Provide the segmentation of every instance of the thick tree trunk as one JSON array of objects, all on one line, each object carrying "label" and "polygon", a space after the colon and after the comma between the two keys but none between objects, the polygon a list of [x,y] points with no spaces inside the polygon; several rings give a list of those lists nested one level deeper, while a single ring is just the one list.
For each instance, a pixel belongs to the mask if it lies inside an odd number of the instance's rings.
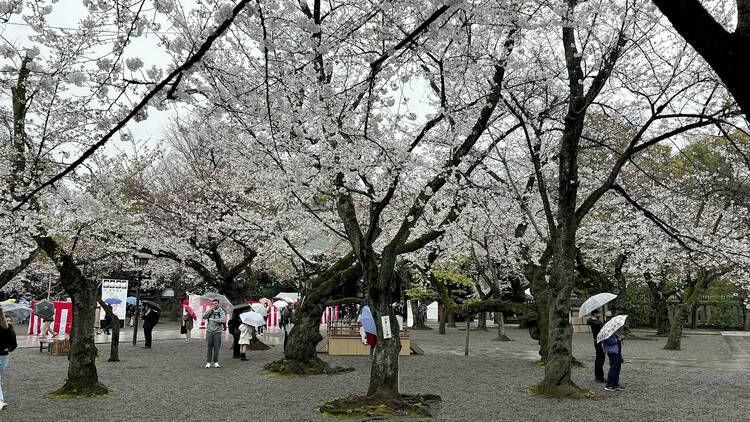
[{"label": "thick tree trunk", "polygon": [[107,362],[119,362],[119,341],[120,325],[120,321],[118,317],[112,310],[111,306],[107,304],[101,300],[97,300],[102,309],[112,322],[112,334],[110,352],[110,357]]},{"label": "thick tree trunk", "polygon": [[542,266],[532,264],[528,264],[525,270],[526,276],[531,285],[530,289],[532,294],[537,315],[537,320],[536,325],[539,335],[538,344],[539,342],[539,353],[541,362],[546,362],[549,352],[549,309],[548,305],[549,299],[549,290],[546,281],[546,265]]},{"label": "thick tree trunk", "polygon": [[456,328],[456,317],[455,313],[451,312],[448,312],[447,315],[447,326],[451,328]]},{"label": "thick tree trunk", "polygon": [[411,301],[411,305],[414,323],[412,329],[415,330],[431,330],[431,327],[427,326],[422,314],[420,311],[419,302],[413,299]]},{"label": "thick tree trunk", "polygon": [[[379,400],[401,400],[398,386],[399,368],[399,355],[401,346],[397,320],[390,304],[390,299],[377,296],[373,298],[373,312],[378,332],[378,342],[374,351],[371,367],[370,381],[367,396],[375,397]],[[382,316],[389,316],[392,337],[388,339],[383,339],[383,328],[380,320]]]},{"label": "thick tree trunk", "polygon": [[689,306],[686,304],[678,304],[675,308],[673,319],[669,331],[667,342],[664,348],[666,350],[681,350],[681,341],[683,329],[683,325],[689,314]]},{"label": "thick tree trunk", "polygon": [[60,281],[71,299],[72,303],[72,324],[70,336],[70,343],[68,377],[63,387],[54,392],[59,395],[99,395],[109,393],[108,388],[99,382],[96,365],[97,350],[95,346],[94,336],[95,314],[98,293],[97,284],[87,280],[78,268],[72,256],[65,253],[63,249],[52,237],[35,237],[36,243],[54,263],[60,275]]},{"label": "thick tree trunk", "polygon": [[659,295],[657,296],[653,296],[652,303],[655,315],[656,335],[659,336],[667,336],[670,330],[669,309],[667,301]]},{"label": "thick tree trunk", "polygon": [[120,322],[119,317],[114,313],[111,318],[112,318],[112,335],[111,342],[110,355],[109,362],[119,362],[119,346],[120,326]]},{"label": "thick tree trunk", "polygon": [[317,345],[323,338],[320,333],[320,320],[324,311],[323,305],[319,304],[304,303],[295,313],[294,318],[294,325],[289,333],[287,347],[284,354],[284,358],[289,361],[293,361],[301,363],[306,363],[318,360],[316,349]]},{"label": "thick tree trunk", "polygon": [[87,282],[70,259],[70,265],[66,265],[61,272],[61,280],[72,300],[73,317],[70,338],[70,347],[68,377],[64,385],[58,392],[64,394],[84,395],[91,394],[106,394],[108,390],[98,379],[96,364],[97,351],[94,340],[94,332],[95,312],[98,293],[96,284]]},{"label": "thick tree trunk", "polygon": [[714,279],[718,278],[718,274],[700,271],[694,280],[689,278],[687,282],[688,287],[685,292],[685,302],[677,305],[674,312],[667,342],[664,348],[666,350],[680,350],[681,346],[681,339],[683,330],[683,326],[687,321],[691,309],[697,301],[700,296],[706,291],[709,285]]},{"label": "thick tree trunk", "polygon": [[477,329],[482,330],[487,330],[487,313],[485,312],[480,312],[478,316],[478,320]]},{"label": "thick tree trunk", "polygon": [[446,312],[444,304],[440,303],[439,306],[439,328],[438,333],[441,334],[446,334]]},{"label": "thick tree trunk", "polygon": [[653,0],[664,15],[668,18],[675,28],[685,39],[706,61],[716,72],[734,97],[746,117],[750,118],[750,86],[746,79],[750,71],[750,66],[747,61],[740,58],[747,56],[750,51],[750,9],[745,1],[738,2],[738,12],[737,27],[734,33],[728,32],[721,24],[717,22],[700,1],[696,0]]}]

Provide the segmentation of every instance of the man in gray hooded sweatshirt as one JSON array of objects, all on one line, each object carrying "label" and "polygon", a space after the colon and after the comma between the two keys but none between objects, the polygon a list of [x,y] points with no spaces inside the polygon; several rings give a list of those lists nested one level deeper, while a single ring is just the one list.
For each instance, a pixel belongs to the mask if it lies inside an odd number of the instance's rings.
[{"label": "man in gray hooded sweatshirt", "polygon": [[217,368],[221,367],[218,361],[219,352],[221,344],[221,338],[224,328],[224,324],[226,313],[219,305],[219,300],[213,300],[211,308],[203,314],[202,318],[207,321],[206,328],[207,354],[207,363],[205,367],[210,368],[213,364],[213,367]]}]

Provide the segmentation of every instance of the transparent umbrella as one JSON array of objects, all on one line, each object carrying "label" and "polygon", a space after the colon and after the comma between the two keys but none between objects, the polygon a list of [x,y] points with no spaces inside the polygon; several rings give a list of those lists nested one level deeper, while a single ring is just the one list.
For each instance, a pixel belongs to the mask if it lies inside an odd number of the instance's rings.
[{"label": "transparent umbrella", "polygon": [[264,306],[260,303],[253,303],[255,304],[251,304],[253,311],[259,314],[263,317],[267,316],[268,312]]},{"label": "transparent umbrella", "polygon": [[28,318],[31,312],[31,308],[27,306],[21,305],[17,303],[7,302],[0,302],[0,307],[6,316],[12,318],[14,322],[19,322],[24,321]]},{"label": "transparent umbrella", "polygon": [[275,307],[280,309],[285,307],[289,305],[289,303],[283,300],[277,300],[274,304]]},{"label": "transparent umbrella", "polygon": [[210,305],[214,300],[218,300],[220,308],[223,308],[226,313],[231,314],[233,306],[229,300],[226,296],[218,293],[208,292],[200,296],[200,304],[203,305],[205,304]]},{"label": "transparent umbrella", "polygon": [[605,292],[594,295],[587,299],[580,307],[579,312],[579,316],[589,315],[593,310],[597,309],[608,303],[617,297],[617,295],[610,293]]}]

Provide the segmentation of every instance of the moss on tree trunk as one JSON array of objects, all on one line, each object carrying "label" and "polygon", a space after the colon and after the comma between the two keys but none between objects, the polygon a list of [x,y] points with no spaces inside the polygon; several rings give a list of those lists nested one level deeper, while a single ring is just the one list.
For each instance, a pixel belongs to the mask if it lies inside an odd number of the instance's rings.
[{"label": "moss on tree trunk", "polygon": [[425,321],[421,312],[420,311],[418,301],[414,299],[411,300],[411,305],[414,323],[412,329],[415,330],[432,330],[432,328],[427,325]]}]

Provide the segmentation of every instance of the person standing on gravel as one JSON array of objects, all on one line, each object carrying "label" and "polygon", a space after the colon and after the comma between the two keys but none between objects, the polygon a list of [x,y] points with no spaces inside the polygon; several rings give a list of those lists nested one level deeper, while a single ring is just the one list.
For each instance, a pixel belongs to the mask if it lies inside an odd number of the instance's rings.
[{"label": "person standing on gravel", "polygon": [[594,346],[596,354],[594,366],[595,377],[596,381],[601,383],[605,383],[603,367],[606,356],[601,344],[597,343],[597,337],[604,323],[600,318],[600,311],[596,309],[591,312],[591,316],[587,321],[587,325],[591,327],[591,331],[594,339]]},{"label": "person standing on gravel", "polygon": [[0,410],[3,410],[7,405],[4,401],[2,386],[5,370],[7,369],[9,362],[9,353],[14,351],[16,349],[17,345],[15,333],[9,319],[6,319],[1,304],[0,307]]},{"label": "person standing on gravel", "polygon": [[206,368],[214,367],[219,369],[220,365],[218,360],[221,344],[221,338],[224,327],[224,323],[226,314],[219,304],[219,300],[213,300],[211,308],[203,314],[203,319],[207,321],[206,327],[207,359]]},{"label": "person standing on gravel", "polygon": [[606,352],[609,359],[609,370],[607,379],[607,383],[605,387],[605,391],[620,391],[624,389],[619,382],[622,359],[621,343],[624,337],[618,333],[620,332],[615,332],[609,337],[601,342],[603,350]]}]

